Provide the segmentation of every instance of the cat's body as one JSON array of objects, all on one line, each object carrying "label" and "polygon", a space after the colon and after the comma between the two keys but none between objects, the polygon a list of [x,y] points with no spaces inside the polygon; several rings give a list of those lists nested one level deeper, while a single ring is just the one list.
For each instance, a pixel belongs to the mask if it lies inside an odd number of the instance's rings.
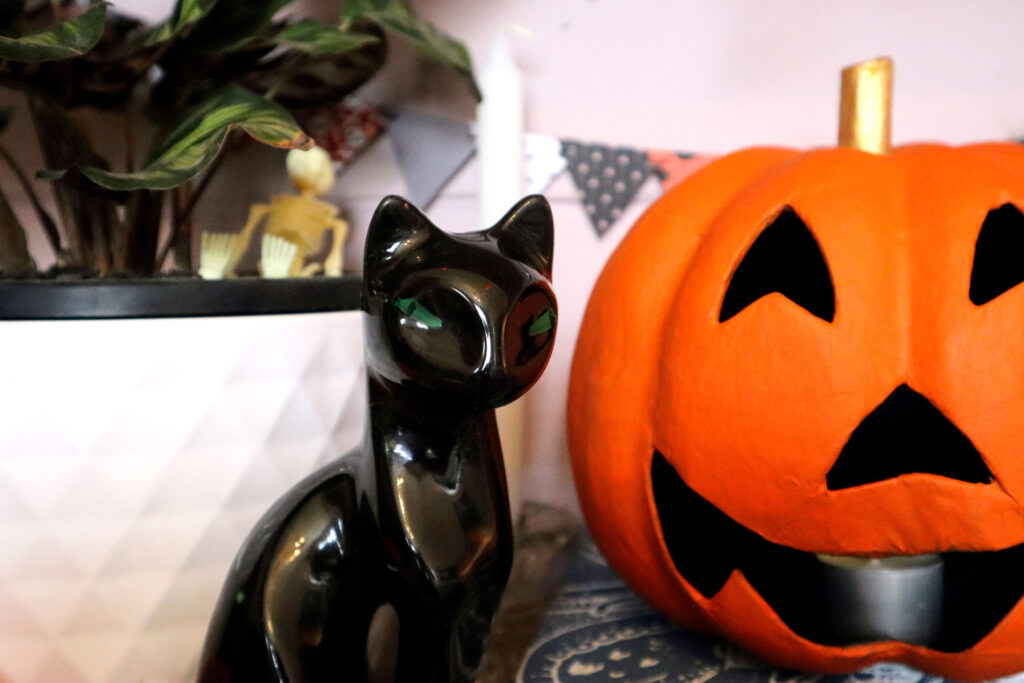
[{"label": "cat's body", "polygon": [[527,198],[489,231],[456,236],[443,234],[403,200],[391,197],[381,203],[367,237],[363,298],[369,397],[368,428],[362,446],[298,484],[267,512],[247,539],[232,568],[213,619],[202,658],[200,683],[289,683],[387,681],[414,682],[471,681],[481,656],[484,639],[511,567],[512,542],[504,473],[493,410],[524,392],[544,368],[554,337],[554,300],[549,287],[551,248],[550,211],[542,197]]}]

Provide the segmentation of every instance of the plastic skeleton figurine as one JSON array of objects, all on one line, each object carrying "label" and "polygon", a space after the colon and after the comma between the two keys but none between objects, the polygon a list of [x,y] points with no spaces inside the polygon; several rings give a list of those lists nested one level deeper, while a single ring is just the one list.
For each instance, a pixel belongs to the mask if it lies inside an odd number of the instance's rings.
[{"label": "plastic skeleton figurine", "polygon": [[[342,271],[342,250],[348,227],[347,223],[338,217],[338,208],[317,198],[327,192],[335,181],[329,156],[322,148],[315,147],[309,151],[293,150],[287,155],[286,163],[289,176],[299,195],[279,194],[272,197],[270,203],[253,205],[246,222],[239,234],[204,233],[202,238],[200,275],[207,280],[233,275],[238,263],[247,251],[256,229],[263,225],[260,271],[264,277],[302,277],[316,274],[322,270],[327,276],[339,276]],[[306,260],[320,251],[325,231],[332,233],[332,246],[324,264],[314,262],[307,265]]]}]

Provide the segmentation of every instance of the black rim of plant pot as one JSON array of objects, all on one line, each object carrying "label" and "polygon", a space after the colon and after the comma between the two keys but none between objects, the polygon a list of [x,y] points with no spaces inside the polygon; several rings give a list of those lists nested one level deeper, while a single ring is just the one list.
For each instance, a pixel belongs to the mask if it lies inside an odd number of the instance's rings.
[{"label": "black rim of plant pot", "polygon": [[292,279],[269,279],[247,278],[211,281],[187,278],[172,278],[113,280],[52,280],[0,281],[0,320],[57,320],[192,317],[294,314],[359,310],[361,277],[352,276]]}]

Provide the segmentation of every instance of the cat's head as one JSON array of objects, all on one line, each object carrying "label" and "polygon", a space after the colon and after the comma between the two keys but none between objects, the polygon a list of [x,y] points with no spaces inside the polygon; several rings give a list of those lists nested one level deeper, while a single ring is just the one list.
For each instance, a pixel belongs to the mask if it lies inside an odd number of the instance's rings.
[{"label": "cat's head", "polygon": [[371,222],[366,241],[364,265],[364,305],[370,370],[387,380],[403,384],[412,383],[491,408],[514,400],[537,379],[550,357],[555,335],[556,303],[550,285],[554,228],[550,208],[545,198],[535,195],[521,200],[495,226],[479,232],[456,234],[442,232],[404,198],[389,196],[381,202]]}]

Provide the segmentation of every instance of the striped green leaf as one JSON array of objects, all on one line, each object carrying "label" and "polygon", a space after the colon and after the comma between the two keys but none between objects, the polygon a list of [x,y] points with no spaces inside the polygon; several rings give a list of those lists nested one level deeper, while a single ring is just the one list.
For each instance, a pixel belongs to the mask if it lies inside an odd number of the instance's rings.
[{"label": "striped green leaf", "polygon": [[197,22],[213,8],[218,0],[178,0],[171,15],[167,20],[148,29],[139,36],[138,42],[145,46],[150,46],[167,41],[180,35]]},{"label": "striped green leaf", "polygon": [[300,52],[315,56],[338,54],[354,50],[379,41],[378,37],[369,34],[340,30],[313,20],[304,20],[284,27],[273,36],[271,42],[292,48]]},{"label": "striped green leaf", "polygon": [[384,28],[399,34],[415,49],[432,60],[453,69],[468,80],[475,93],[479,93],[472,75],[472,65],[469,53],[463,45],[416,15],[405,0],[345,0],[342,16],[343,21],[348,22],[362,18],[369,19]]},{"label": "striped green leaf", "polygon": [[81,14],[50,27],[16,38],[0,36],[0,58],[21,62],[40,62],[66,59],[80,56],[90,51],[99,42],[105,28],[107,8],[106,3],[99,3],[93,5]]},{"label": "striped green leaf", "polygon": [[286,109],[254,93],[238,86],[228,85],[214,92],[191,109],[167,133],[155,149],[145,167],[135,172],[127,173],[110,172],[96,167],[81,167],[81,174],[97,185],[108,190],[127,191],[143,189],[168,189],[178,186],[197,175],[215,159],[230,131],[238,128],[262,143],[283,148],[309,148],[313,142],[301,129]]},{"label": "striped green leaf", "polygon": [[280,10],[290,4],[291,0],[215,0],[212,6],[195,23],[183,40],[190,51],[201,53],[231,52],[245,48],[271,27],[274,15]]}]

